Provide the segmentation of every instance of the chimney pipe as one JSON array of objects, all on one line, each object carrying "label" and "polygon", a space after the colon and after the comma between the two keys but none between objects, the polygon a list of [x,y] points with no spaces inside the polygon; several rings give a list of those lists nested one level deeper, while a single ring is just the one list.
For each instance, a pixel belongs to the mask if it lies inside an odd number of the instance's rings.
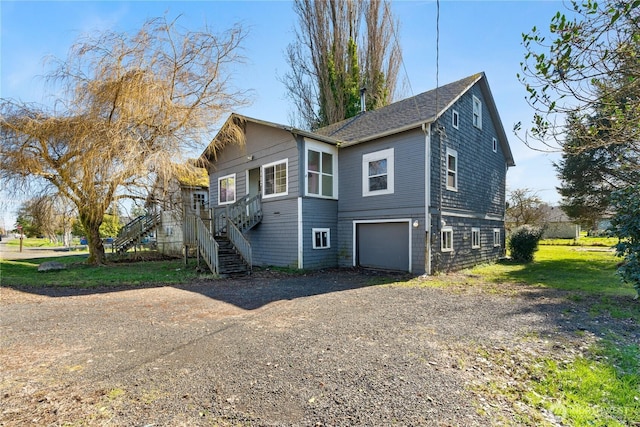
[{"label": "chimney pipe", "polygon": [[360,95],[361,113],[367,112],[366,111],[366,88],[364,87],[363,86],[360,90]]}]

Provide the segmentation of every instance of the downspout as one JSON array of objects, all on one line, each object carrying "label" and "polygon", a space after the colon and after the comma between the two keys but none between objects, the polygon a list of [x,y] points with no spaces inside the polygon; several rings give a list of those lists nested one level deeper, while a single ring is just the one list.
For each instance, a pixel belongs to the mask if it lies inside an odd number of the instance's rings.
[{"label": "downspout", "polygon": [[431,143],[430,124],[426,123],[422,123],[422,129],[425,135],[425,217],[426,249],[425,272],[427,275],[431,275],[431,260],[432,256],[431,237],[431,215],[430,211],[431,183]]}]

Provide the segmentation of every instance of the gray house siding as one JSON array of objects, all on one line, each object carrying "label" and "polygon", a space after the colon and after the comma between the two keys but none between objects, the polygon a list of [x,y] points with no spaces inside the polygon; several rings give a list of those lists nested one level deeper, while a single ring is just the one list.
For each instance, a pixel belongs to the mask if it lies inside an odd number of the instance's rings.
[{"label": "gray house siding", "polygon": [[[442,132],[432,132],[431,180],[432,184],[431,200],[432,206],[432,267],[434,271],[446,271],[464,268],[484,262],[494,261],[504,254],[504,222],[506,171],[506,160],[500,143],[496,143],[496,151],[493,150],[493,139],[498,137],[493,120],[486,107],[486,98],[477,84],[473,87],[444,113],[438,122]],[[455,150],[457,157],[457,191],[447,190],[447,167],[446,160],[447,148]],[[453,252],[443,252],[441,248],[441,232],[443,226],[451,227],[453,232]],[[482,102],[482,130],[472,124],[474,95]],[[475,227],[479,228],[482,240],[480,249],[471,249],[471,229]],[[493,228],[500,228],[501,240],[500,246],[493,246]],[[453,110],[457,111],[459,116],[458,129],[454,128],[452,121]]]},{"label": "gray house siding", "polygon": [[265,165],[287,159],[287,182],[288,190],[286,195],[263,198],[263,221],[245,234],[252,247],[254,266],[271,266],[298,267],[298,233],[297,224],[298,212],[299,168],[298,143],[289,132],[249,122],[246,125],[246,145],[228,145],[219,152],[214,167],[210,168],[210,196],[211,206],[215,208],[224,208],[218,204],[218,178],[236,173],[236,200],[247,194],[247,171],[260,168]]},{"label": "gray house siding", "polygon": [[298,268],[298,258],[297,199],[288,197],[278,200],[273,200],[263,204],[263,217],[262,222],[252,229],[245,232],[245,236],[252,246],[253,262],[257,266],[274,266]]},{"label": "gray house siding", "polygon": [[[307,269],[330,268],[338,266],[338,232],[337,221],[338,201],[307,197],[302,199],[302,234],[303,256],[303,268]],[[313,249],[313,236],[312,232],[314,228],[329,229],[330,233],[329,238],[330,247],[321,249]]]},{"label": "gray house siding", "polygon": [[[374,222],[405,221],[411,225],[410,239],[411,247],[411,272],[418,274],[425,272],[425,177],[424,173],[425,155],[425,135],[420,129],[391,136],[378,141],[346,147],[340,149],[340,198],[338,204],[338,236],[339,240],[338,255],[339,267],[350,267],[358,263],[354,258],[355,224],[361,222],[376,223]],[[394,193],[363,197],[363,155],[393,148],[394,162]],[[413,227],[413,221],[417,221],[418,228]],[[382,240],[379,245],[385,245]]]}]

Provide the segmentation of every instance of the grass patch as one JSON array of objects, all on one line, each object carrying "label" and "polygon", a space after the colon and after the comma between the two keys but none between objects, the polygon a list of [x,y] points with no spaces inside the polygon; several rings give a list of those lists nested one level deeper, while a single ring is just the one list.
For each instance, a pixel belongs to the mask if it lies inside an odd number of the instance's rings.
[{"label": "grass patch", "polygon": [[[579,357],[568,364],[549,359],[544,359],[535,364],[531,375],[541,379],[537,381],[530,381],[531,389],[523,395],[529,403],[537,407],[543,407],[570,425],[581,426],[630,426],[640,420],[640,384],[637,372],[640,354],[636,345],[635,350],[628,346],[624,351],[633,353],[635,373],[627,373],[619,369],[606,359],[594,360],[595,353],[585,357]],[[613,356],[617,356],[620,352],[612,349]]]},{"label": "grass patch", "polygon": [[634,288],[629,284],[623,284],[616,274],[616,266],[620,259],[615,256],[613,252],[599,248],[562,246],[541,246],[535,255],[534,261],[526,264],[513,263],[508,261],[496,264],[479,266],[470,271],[474,274],[481,275],[483,279],[494,283],[513,282],[564,290],[575,291],[617,296],[634,296]]},{"label": "grass patch", "polygon": [[[515,378],[506,379],[508,383],[517,382],[519,386],[505,386],[486,388],[484,392],[500,396],[514,402],[514,411],[522,416],[530,425],[549,424],[547,417],[540,416],[543,411],[550,413],[565,425],[580,426],[627,426],[636,425],[640,419],[640,348],[632,338],[617,336],[611,333],[607,336],[599,338],[587,349],[574,356],[562,353],[541,356],[521,361],[524,367]],[[619,261],[613,252],[602,247],[611,245],[606,240],[602,246],[558,245],[550,244],[540,246],[533,263],[521,264],[508,262],[481,266],[468,270],[470,274],[492,284],[517,283],[569,291],[567,299],[578,304],[586,305],[591,316],[604,316],[610,322],[640,322],[640,306],[631,299],[635,293],[631,285],[622,284],[616,273],[616,265]],[[493,360],[497,364],[506,366],[516,353],[505,354],[489,350],[490,354],[483,356]],[[525,413],[518,408],[517,402],[525,402],[528,406],[540,410],[540,414]]]},{"label": "grass patch", "polygon": [[[178,259],[170,260],[135,262],[120,262],[103,266],[92,266],[85,264],[87,255],[75,255],[52,258],[44,258],[24,260],[0,260],[0,281],[2,286],[15,287],[60,287],[83,288],[127,286],[138,286],[150,284],[175,284],[187,282],[198,276],[193,267],[184,265],[183,261]],[[48,261],[56,261],[67,265],[67,269],[58,271],[44,272],[37,272],[39,264]]]},{"label": "grass patch", "polygon": [[576,246],[599,247],[605,247],[610,248],[618,243],[618,238],[614,237],[593,237],[583,236],[578,239],[544,239],[539,242],[539,245],[550,246]]},{"label": "grass patch", "polygon": [[[23,238],[23,247],[33,247],[37,248],[42,247],[61,247],[64,245],[61,243],[52,243],[49,239],[39,238]],[[6,245],[9,246],[13,246],[20,247],[20,240],[18,237],[13,239],[7,240]]]}]

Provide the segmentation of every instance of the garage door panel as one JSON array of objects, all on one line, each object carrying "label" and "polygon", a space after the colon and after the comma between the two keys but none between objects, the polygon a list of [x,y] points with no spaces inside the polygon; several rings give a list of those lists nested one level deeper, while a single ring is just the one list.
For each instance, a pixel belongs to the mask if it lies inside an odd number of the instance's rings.
[{"label": "garage door panel", "polygon": [[357,251],[358,265],[363,267],[405,271],[409,271],[409,225],[405,222],[387,222],[385,223],[361,223],[356,225],[357,245]]}]

